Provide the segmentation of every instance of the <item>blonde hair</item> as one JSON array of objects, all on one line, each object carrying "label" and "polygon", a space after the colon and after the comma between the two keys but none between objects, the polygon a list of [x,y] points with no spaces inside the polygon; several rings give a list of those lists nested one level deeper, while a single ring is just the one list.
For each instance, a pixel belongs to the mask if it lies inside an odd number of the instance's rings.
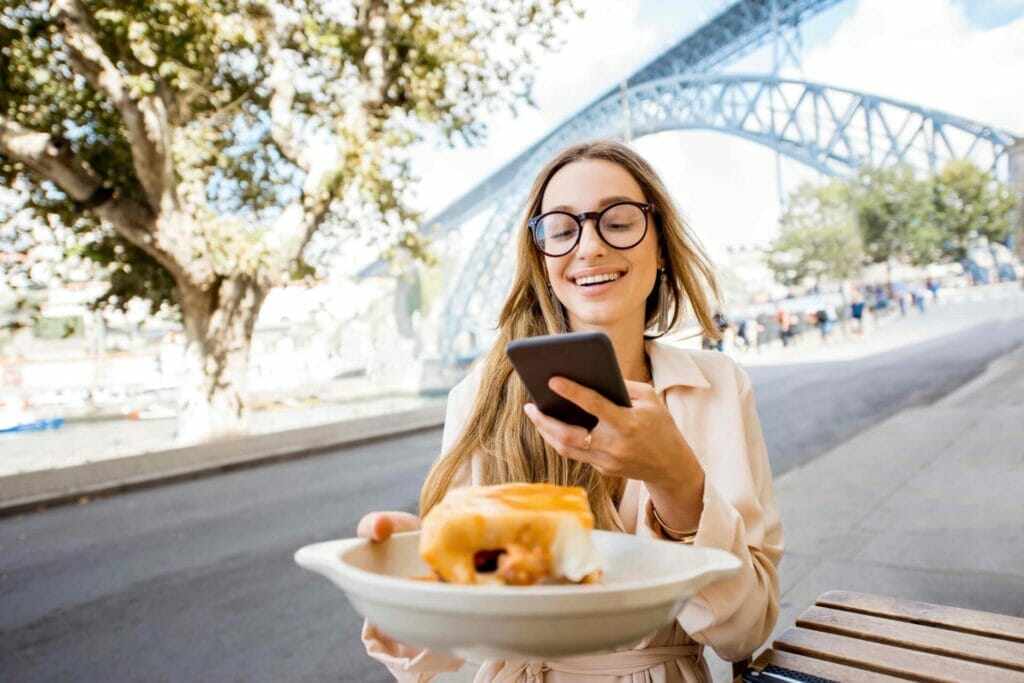
[{"label": "blonde hair", "polygon": [[[604,476],[590,465],[566,458],[547,445],[521,409],[530,400],[526,389],[506,357],[505,348],[510,340],[561,332],[568,328],[563,307],[555,304],[548,292],[548,280],[543,258],[534,245],[525,221],[539,213],[545,191],[551,178],[564,166],[582,160],[596,159],[614,162],[630,173],[642,189],[645,200],[654,204],[653,222],[666,272],[668,323],[655,337],[677,328],[689,305],[705,336],[719,337],[707,297],[719,298],[718,286],[709,260],[685,224],[663,183],[649,164],[624,143],[603,140],[575,145],[561,152],[544,167],[533,184],[520,224],[517,240],[517,266],[512,288],[499,316],[497,339],[484,360],[478,394],[464,429],[452,447],[435,462],[421,490],[420,508],[422,516],[441,500],[460,471],[476,456],[480,458],[481,483],[542,482],[583,487],[587,492],[598,529],[621,530],[616,512],[625,481]],[[660,284],[656,284],[646,302],[646,329],[655,325],[663,297],[659,295]]]}]

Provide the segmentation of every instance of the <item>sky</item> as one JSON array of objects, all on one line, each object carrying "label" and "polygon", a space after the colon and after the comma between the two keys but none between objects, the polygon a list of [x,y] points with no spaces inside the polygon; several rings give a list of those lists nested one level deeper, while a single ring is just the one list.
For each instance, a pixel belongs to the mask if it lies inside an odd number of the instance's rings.
[{"label": "sky", "polygon": [[[897,99],[961,116],[1024,136],[1024,0],[991,0],[968,2],[952,0],[845,0],[802,25],[802,70],[804,79]],[[580,3],[587,15],[562,31],[563,48],[540,59],[534,91],[537,108],[523,108],[515,118],[500,115],[488,120],[490,134],[487,143],[471,150],[424,146],[414,156],[414,171],[421,176],[418,204],[429,216],[437,212],[546,133],[730,4],[727,0],[592,0]],[[764,244],[777,234],[779,203],[775,152],[734,137],[713,132],[681,131],[635,139],[635,147],[656,166],[700,240],[715,254],[730,246]],[[819,179],[817,173],[784,157],[780,163],[783,195],[803,181]],[[756,73],[770,70],[770,52],[765,47],[727,70]],[[790,69],[784,75],[801,76]]]}]

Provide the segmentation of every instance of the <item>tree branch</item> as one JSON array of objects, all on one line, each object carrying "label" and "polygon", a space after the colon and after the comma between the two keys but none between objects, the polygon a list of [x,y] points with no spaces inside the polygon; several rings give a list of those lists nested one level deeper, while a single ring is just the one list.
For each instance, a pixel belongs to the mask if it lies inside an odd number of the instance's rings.
[{"label": "tree branch", "polygon": [[42,177],[55,183],[76,202],[89,202],[102,188],[102,180],[90,166],[76,157],[71,151],[69,143],[62,138],[27,128],[0,115],[0,154],[23,163]]},{"label": "tree branch", "polygon": [[212,272],[205,259],[191,259],[191,245],[180,240],[173,240],[175,235],[184,234],[181,230],[159,230],[155,211],[145,204],[119,195],[104,185],[103,180],[90,166],[73,154],[66,140],[27,128],[0,115],[0,154],[24,164],[36,174],[39,180],[53,181],[82,210],[90,210],[116,230],[120,235],[148,253],[178,281],[200,287],[212,279]]},{"label": "tree branch", "polygon": [[[273,63],[270,79],[273,95],[271,99],[272,139],[285,157],[307,172],[301,197],[289,204],[275,222],[273,231],[276,241],[274,252],[278,257],[275,271],[283,273],[290,263],[299,256],[328,214],[330,204],[338,189],[333,178],[345,167],[345,140],[336,141],[337,148],[332,153],[322,150],[310,150],[304,155],[294,139],[292,107],[295,95],[294,78],[285,60],[285,54],[273,33],[268,32],[269,50]],[[388,102],[387,93],[391,84],[387,67],[387,3],[383,0],[366,0],[359,4],[357,20],[361,27],[365,48],[359,61],[360,82],[360,104],[350,108],[345,117],[347,133],[357,139],[369,136],[370,115],[378,116]]]},{"label": "tree branch", "polygon": [[131,138],[134,169],[145,191],[151,207],[155,210],[159,209],[165,194],[173,187],[167,114],[162,101],[157,97],[133,98],[124,76],[104,52],[95,37],[96,31],[88,13],[79,0],[54,0],[50,10],[64,38],[68,56],[76,71],[82,75],[93,88],[106,95],[119,113]]},{"label": "tree branch", "polygon": [[325,154],[315,160],[304,182],[301,196],[290,203],[276,219],[270,232],[275,242],[271,251],[276,257],[275,262],[270,268],[273,274],[272,279],[287,272],[292,262],[300,256],[303,250],[327,215],[334,193],[327,188],[327,179],[339,171],[343,163],[339,154],[337,160],[327,162]]},{"label": "tree branch", "polygon": [[360,69],[363,85],[363,107],[369,111],[376,110],[385,102],[387,91],[390,85],[386,67],[387,33],[387,6],[385,0],[369,0],[359,9],[359,18],[363,26],[364,36],[367,46],[360,63]]},{"label": "tree branch", "polygon": [[294,135],[292,106],[295,98],[294,74],[287,64],[285,54],[271,28],[268,32],[269,55],[273,63],[269,78],[269,83],[273,92],[270,101],[271,127],[271,137],[283,156],[289,161],[305,171],[309,172],[309,164],[304,157]]}]

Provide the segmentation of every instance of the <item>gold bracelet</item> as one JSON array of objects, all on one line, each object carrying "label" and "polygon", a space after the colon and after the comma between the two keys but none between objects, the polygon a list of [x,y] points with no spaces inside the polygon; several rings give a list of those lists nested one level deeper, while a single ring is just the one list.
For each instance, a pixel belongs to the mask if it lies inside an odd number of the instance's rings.
[{"label": "gold bracelet", "polygon": [[658,514],[657,509],[652,503],[651,507],[655,521],[658,523],[665,536],[674,541],[686,543],[693,543],[698,532],[697,528],[690,532],[681,532],[673,529],[665,524]]}]

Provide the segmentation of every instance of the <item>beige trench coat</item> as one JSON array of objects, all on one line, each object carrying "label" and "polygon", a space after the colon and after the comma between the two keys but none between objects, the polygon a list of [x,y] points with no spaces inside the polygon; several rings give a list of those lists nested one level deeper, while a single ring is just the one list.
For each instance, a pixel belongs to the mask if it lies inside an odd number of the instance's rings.
[{"label": "beige trench coat", "polygon": [[[765,445],[749,377],[730,358],[718,352],[685,350],[657,341],[647,341],[646,349],[651,362],[654,387],[700,460],[706,474],[703,510],[694,545],[725,549],[743,560],[742,571],[705,589],[689,602],[675,621],[627,650],[549,662],[483,662],[474,683],[690,683],[710,680],[701,648],[711,646],[723,659],[735,661],[748,656],[765,641],[775,624],[779,607],[779,585],[776,570],[783,551],[783,537]],[[400,683],[426,683],[437,673],[461,669],[464,661],[394,642],[367,623],[362,636],[368,653],[386,665]],[[618,510],[624,529],[639,536],[664,538],[654,517],[650,497],[643,482],[630,479]],[[479,372],[473,372],[450,392],[442,446],[444,453],[460,434],[478,392]],[[477,462],[456,485],[479,482]]]}]

